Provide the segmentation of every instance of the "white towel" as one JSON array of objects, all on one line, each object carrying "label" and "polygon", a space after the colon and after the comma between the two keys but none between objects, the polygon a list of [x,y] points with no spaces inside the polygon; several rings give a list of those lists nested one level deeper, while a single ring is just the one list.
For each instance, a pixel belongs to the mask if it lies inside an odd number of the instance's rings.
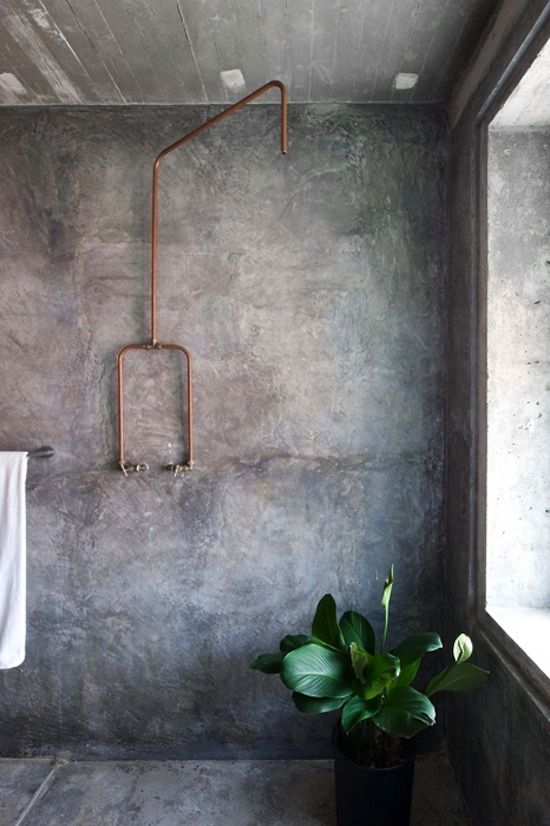
[{"label": "white towel", "polygon": [[0,452],[0,669],[9,669],[20,665],[25,660],[26,614],[26,510],[25,487],[27,468],[27,452]]}]

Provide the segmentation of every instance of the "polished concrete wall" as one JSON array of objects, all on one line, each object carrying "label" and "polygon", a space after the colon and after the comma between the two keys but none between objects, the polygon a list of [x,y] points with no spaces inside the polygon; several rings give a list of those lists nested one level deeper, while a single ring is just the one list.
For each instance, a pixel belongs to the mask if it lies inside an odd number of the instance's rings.
[{"label": "polished concrete wall", "polygon": [[446,128],[441,111],[420,107],[292,106],[289,119],[290,154],[278,155],[277,107],[261,106],[240,113],[166,161],[161,177],[159,334],[191,348],[195,361],[196,471],[175,480],[160,466],[181,455],[178,366],[162,351],[128,356],[128,458],[148,460],[150,473],[126,480],[116,466],[115,355],[121,345],[147,338],[149,195],[151,160],[160,148],[217,111],[201,107],[103,109],[1,110],[0,121],[1,328],[3,332],[1,446],[12,449],[52,443],[56,458],[30,464],[28,487],[28,651],[23,667],[0,675],[0,737],[3,754],[40,753],[194,757],[327,755],[331,720],[299,716],[279,681],[247,670],[254,655],[274,647],[285,632],[306,630],[318,598],[332,590],[341,606],[366,610],[380,620],[379,593],[389,563],[396,563],[393,637],[412,629],[440,629],[443,619],[443,364],[442,319],[446,229]]}]

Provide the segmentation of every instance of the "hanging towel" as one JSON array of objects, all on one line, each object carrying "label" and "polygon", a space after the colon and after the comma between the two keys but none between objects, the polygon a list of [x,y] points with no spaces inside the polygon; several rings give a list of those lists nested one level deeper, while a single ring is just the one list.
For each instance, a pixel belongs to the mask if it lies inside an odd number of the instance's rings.
[{"label": "hanging towel", "polygon": [[27,468],[27,452],[0,452],[0,669],[9,669],[20,665],[25,659],[26,613],[26,511],[25,488]]}]

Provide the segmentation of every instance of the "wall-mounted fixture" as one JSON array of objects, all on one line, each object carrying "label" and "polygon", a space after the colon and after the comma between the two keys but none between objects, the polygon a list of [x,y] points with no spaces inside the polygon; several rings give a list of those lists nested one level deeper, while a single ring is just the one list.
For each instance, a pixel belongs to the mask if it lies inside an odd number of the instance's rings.
[{"label": "wall-mounted fixture", "polygon": [[54,456],[55,452],[53,447],[47,445],[31,449],[28,450],[28,458],[50,458]]},{"label": "wall-mounted fixture", "polygon": [[281,154],[287,154],[287,108],[288,98],[286,86],[281,81],[272,80],[251,93],[175,142],[164,148],[157,156],[153,165],[151,239],[151,267],[150,282],[151,286],[150,339],[145,343],[127,345],[120,350],[117,357],[118,385],[117,401],[118,405],[118,441],[119,455],[118,464],[126,476],[131,472],[142,472],[150,469],[145,462],[130,462],[125,459],[124,420],[124,378],[123,371],[125,354],[132,350],[176,350],[184,356],[187,371],[186,416],[187,457],[180,463],[169,463],[164,467],[176,475],[193,469],[194,462],[193,439],[192,388],[192,361],[190,351],[180,344],[158,342],[157,337],[157,285],[158,219],[158,179],[160,162],[168,154],[201,134],[272,88],[279,88],[281,96]]},{"label": "wall-mounted fixture", "polygon": [[393,88],[398,91],[411,90],[417,85],[419,77],[418,73],[406,72],[400,72],[395,75],[393,84]]}]

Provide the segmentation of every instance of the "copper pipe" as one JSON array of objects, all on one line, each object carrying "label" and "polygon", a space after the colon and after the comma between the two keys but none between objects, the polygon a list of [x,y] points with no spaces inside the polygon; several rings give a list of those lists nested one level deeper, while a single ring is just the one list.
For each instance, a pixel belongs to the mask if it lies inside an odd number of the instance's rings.
[{"label": "copper pipe", "polygon": [[156,342],[157,324],[157,269],[158,247],[158,178],[160,162],[167,155],[184,144],[199,136],[208,129],[246,105],[272,88],[279,88],[281,95],[281,151],[283,155],[287,154],[287,116],[288,94],[285,84],[277,80],[272,80],[254,91],[231,106],[162,150],[155,159],[153,166],[152,201],[151,254],[151,330],[150,341],[153,346]]},{"label": "copper pipe", "polygon": [[287,114],[288,96],[285,84],[277,80],[272,80],[162,150],[155,159],[153,166],[151,243],[151,323],[149,344],[128,344],[120,350],[117,357],[117,372],[118,434],[119,464],[126,477],[130,471],[140,472],[148,470],[148,465],[143,462],[127,462],[125,458],[124,431],[124,380],[123,375],[124,357],[128,351],[143,349],[166,349],[177,350],[185,355],[187,366],[187,442],[188,460],[181,464],[170,464],[165,467],[176,474],[193,469],[194,461],[192,393],[192,359],[189,350],[181,345],[170,343],[157,342],[157,280],[158,236],[158,181],[160,161],[168,154],[194,138],[272,88],[279,88],[281,95],[281,154],[287,154]]},{"label": "copper pipe", "polygon": [[188,349],[181,345],[169,343],[158,343],[154,345],[137,343],[127,345],[120,350],[117,356],[117,380],[118,423],[119,445],[119,465],[127,477],[129,471],[142,472],[148,470],[148,465],[143,462],[132,463],[125,460],[124,392],[123,367],[125,354],[132,350],[148,350],[152,349],[161,350],[178,350],[184,354],[187,366],[187,391],[186,395],[187,411],[187,441],[188,459],[186,463],[166,465],[166,468],[177,473],[193,469],[194,461],[193,426],[192,391],[192,358]]}]

